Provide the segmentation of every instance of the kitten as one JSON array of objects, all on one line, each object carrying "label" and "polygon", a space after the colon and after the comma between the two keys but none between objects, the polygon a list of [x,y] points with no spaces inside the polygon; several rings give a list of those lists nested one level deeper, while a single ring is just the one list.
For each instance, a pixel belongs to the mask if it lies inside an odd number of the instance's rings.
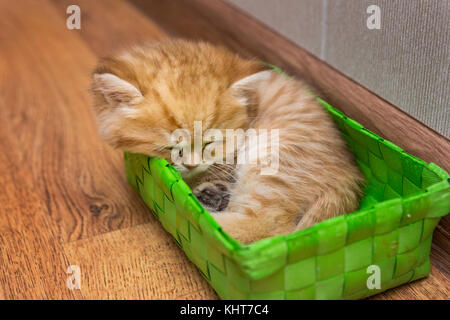
[{"label": "kitten", "polygon": [[[181,40],[169,40],[135,48],[119,55],[103,59],[94,71],[92,90],[95,101],[94,105],[101,137],[113,147],[128,151],[171,160],[177,152],[181,158],[183,150],[173,140],[171,134],[177,129],[184,128],[194,137],[194,121],[201,121],[203,131],[214,128],[223,132],[227,129],[279,129],[278,172],[272,175],[260,174],[264,156],[254,164],[235,165],[201,162],[175,165],[196,195],[226,232],[242,243],[250,243],[263,238],[306,228],[329,218],[357,210],[363,179],[360,171],[334,123],[323,107],[315,101],[306,85],[299,81],[266,69],[261,63],[244,59],[222,48],[206,43],[198,43]],[[224,144],[223,139],[213,140],[204,143],[195,153]],[[237,143],[235,148],[226,152],[235,158],[250,148]]]}]

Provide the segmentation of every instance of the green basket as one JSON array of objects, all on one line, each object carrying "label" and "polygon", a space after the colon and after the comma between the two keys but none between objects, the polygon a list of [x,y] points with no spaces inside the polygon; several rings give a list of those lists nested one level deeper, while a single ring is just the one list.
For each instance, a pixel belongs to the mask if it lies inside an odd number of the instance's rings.
[{"label": "green basket", "polygon": [[[435,164],[425,162],[407,153],[392,143],[383,139],[332,107],[322,100],[317,99],[329,111],[346,140],[367,180],[364,197],[361,201],[359,211],[333,218],[306,229],[292,234],[264,239],[249,245],[241,244],[226,234],[194,196],[177,171],[164,159],[150,158],[143,155],[125,153],[126,172],[129,183],[134,186],[154,214],[220,296],[225,299],[355,299],[367,297],[428,275],[430,271],[429,256],[433,231],[440,219],[450,211],[450,192],[449,175]],[[377,265],[381,284],[379,289],[369,289],[367,283],[372,271],[367,267]]]}]

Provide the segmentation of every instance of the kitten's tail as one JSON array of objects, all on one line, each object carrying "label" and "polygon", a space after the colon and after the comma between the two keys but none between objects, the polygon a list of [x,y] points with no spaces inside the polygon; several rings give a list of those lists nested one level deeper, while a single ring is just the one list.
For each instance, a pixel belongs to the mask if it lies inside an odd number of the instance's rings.
[{"label": "kitten's tail", "polygon": [[297,231],[305,229],[325,220],[357,210],[358,203],[357,199],[357,194],[353,193],[348,193],[344,195],[331,193],[330,194],[324,195],[318,198],[306,212],[301,218],[296,227],[294,231]]},{"label": "kitten's tail", "polygon": [[258,218],[257,216],[244,214],[237,212],[223,211],[225,212],[216,212],[211,213],[214,218],[226,233],[227,233],[232,237],[242,243],[248,244],[269,236],[276,234],[276,231],[274,227],[274,221],[269,221],[265,219]]}]

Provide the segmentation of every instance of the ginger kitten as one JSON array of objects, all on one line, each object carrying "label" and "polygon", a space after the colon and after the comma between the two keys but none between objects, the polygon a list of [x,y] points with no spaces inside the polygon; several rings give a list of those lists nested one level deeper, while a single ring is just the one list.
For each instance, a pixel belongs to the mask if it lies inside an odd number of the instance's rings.
[{"label": "ginger kitten", "polygon": [[[194,162],[188,157],[181,163],[174,164],[195,194],[226,232],[241,242],[248,243],[270,236],[291,233],[332,217],[357,210],[363,179],[361,173],[334,123],[322,106],[317,103],[302,82],[265,69],[261,63],[243,59],[223,48],[206,43],[199,43],[180,40],[170,40],[135,48],[119,55],[103,59],[94,71],[92,90],[95,101],[94,105],[101,137],[112,146],[123,150],[171,160],[176,153],[183,159],[183,148],[174,142],[172,133],[178,129],[185,129],[194,140],[196,120],[201,122],[203,132],[213,128],[223,132],[227,129],[278,129],[277,174],[261,174],[261,165],[269,156],[262,156],[255,164],[241,164],[211,163],[207,161]],[[225,140],[210,138],[194,151],[201,160],[203,151],[225,144]],[[221,155],[230,154],[235,158],[254,147],[236,143],[234,148]],[[266,144],[255,148],[269,148]]]}]

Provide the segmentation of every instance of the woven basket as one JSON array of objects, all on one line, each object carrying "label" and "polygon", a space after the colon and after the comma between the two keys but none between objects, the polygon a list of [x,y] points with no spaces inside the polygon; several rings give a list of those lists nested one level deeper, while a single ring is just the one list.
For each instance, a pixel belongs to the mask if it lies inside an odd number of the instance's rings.
[{"label": "woven basket", "polygon": [[[450,192],[449,175],[435,164],[425,162],[407,153],[392,143],[377,136],[323,101],[319,100],[333,117],[352,151],[368,182],[358,211],[331,219],[304,230],[292,234],[264,239],[250,245],[242,245],[225,233],[194,196],[177,171],[167,161],[136,154],[125,153],[126,172],[129,183],[134,186],[154,214],[220,296],[225,299],[355,299],[367,297],[428,275],[430,271],[429,256],[433,231],[440,219],[450,211]],[[381,283],[381,289],[369,289],[367,283],[369,277],[368,268],[371,264],[379,267]]]}]

